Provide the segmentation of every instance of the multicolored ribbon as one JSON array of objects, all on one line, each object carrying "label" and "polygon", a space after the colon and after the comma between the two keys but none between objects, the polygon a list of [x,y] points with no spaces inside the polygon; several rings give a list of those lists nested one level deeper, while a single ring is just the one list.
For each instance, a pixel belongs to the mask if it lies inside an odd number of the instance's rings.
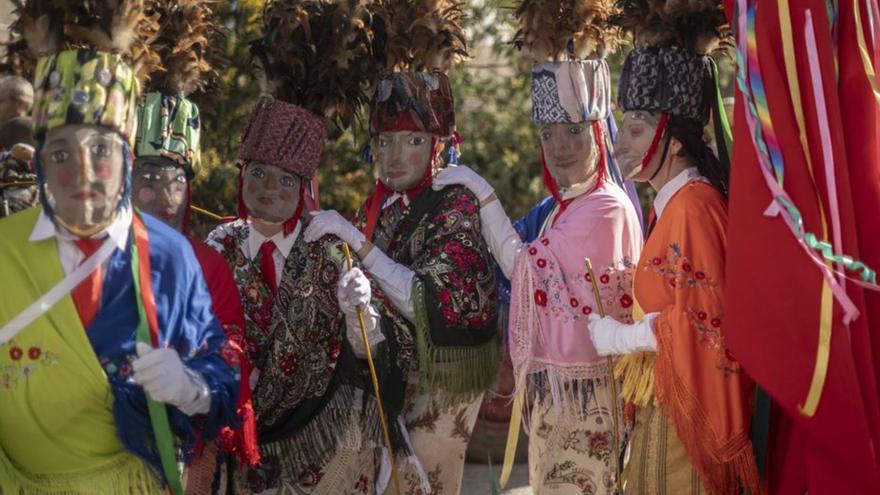
[{"label": "multicolored ribbon", "polygon": [[[147,344],[154,348],[159,346],[158,325],[155,303],[152,290],[147,232],[139,212],[134,211],[131,229],[131,265],[139,317],[139,323],[137,331],[137,341]],[[172,495],[183,495],[181,476],[178,470],[174,443],[167,411],[165,404],[155,401],[147,394],[146,399],[151,422],[163,471]]]},{"label": "multicolored ribbon", "polygon": [[[832,296],[840,305],[843,311],[843,322],[848,323],[859,316],[859,312],[838,280],[851,280],[863,287],[879,291],[875,272],[849,256],[835,254],[833,246],[805,229],[802,215],[784,188],[784,167],[780,145],[774,132],[760,69],[755,24],[756,1],[750,4],[745,0],[739,0],[737,4],[738,60],[737,82],[746,104],[745,116],[766,183],[774,200],[765,212],[766,216],[780,216],[813,262],[817,265],[824,277],[821,302],[819,340],[813,376],[806,400],[799,407],[801,413],[809,418],[815,414],[823,391],[830,355]],[[779,9],[785,66],[793,99],[792,103],[801,133],[801,141],[808,164],[808,170],[819,205],[823,233],[827,233],[823,208],[813,175],[811,162],[804,134],[804,122],[791,41],[790,17],[787,0],[780,0]],[[826,186],[835,188],[833,164],[828,162],[826,152],[826,174],[831,175]],[[834,262],[847,270],[859,273],[859,280],[849,278],[845,271],[834,270]],[[811,20],[808,13],[807,34],[812,33]]]}]

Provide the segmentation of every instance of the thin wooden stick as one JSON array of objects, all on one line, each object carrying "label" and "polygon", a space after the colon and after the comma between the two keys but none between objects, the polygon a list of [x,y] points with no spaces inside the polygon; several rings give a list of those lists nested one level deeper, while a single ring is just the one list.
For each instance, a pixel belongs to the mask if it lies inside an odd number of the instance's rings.
[{"label": "thin wooden stick", "polygon": [[[396,468],[396,460],[394,452],[391,445],[389,430],[382,402],[377,374],[372,356],[366,329],[366,324],[361,307],[356,307],[361,333],[373,386],[373,390],[376,397],[381,426],[383,430],[384,438],[391,462],[391,472],[395,488],[395,493],[398,495],[402,494],[400,482]],[[353,269],[353,262],[350,250],[347,243],[343,243],[342,248],[346,258],[348,270]]]},{"label": "thin wooden stick", "polygon": [[[621,494],[621,477],[620,454],[619,428],[618,407],[618,396],[616,384],[616,379],[614,375],[614,365],[612,357],[608,356],[607,361],[610,377],[610,384],[612,399],[613,439],[615,458],[615,485],[616,493]],[[601,317],[605,318],[605,313],[596,279],[592,267],[590,259],[586,257],[585,262],[587,273],[590,279],[598,312]]]}]

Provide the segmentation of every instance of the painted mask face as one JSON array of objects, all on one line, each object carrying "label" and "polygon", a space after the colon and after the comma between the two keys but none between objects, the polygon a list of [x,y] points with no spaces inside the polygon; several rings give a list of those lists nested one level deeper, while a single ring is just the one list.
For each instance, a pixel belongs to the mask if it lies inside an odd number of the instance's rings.
[{"label": "painted mask face", "polygon": [[596,165],[597,148],[593,140],[592,128],[588,122],[582,122],[578,124],[548,124],[541,127],[541,145],[544,150],[544,159],[551,174],[560,187],[569,187],[586,181],[596,170]]},{"label": "painted mask face", "polygon": [[184,217],[188,200],[188,183],[185,170],[170,159],[157,156],[140,157],[135,161],[132,179],[132,199],[135,205],[143,211],[152,215],[178,230],[182,229]]},{"label": "painted mask face", "polygon": [[123,167],[123,140],[117,132],[102,127],[90,125],[69,125],[50,130],[40,154],[40,164],[44,178],[47,200],[54,213],[55,221],[77,236],[86,237],[101,231],[112,222],[121,198],[124,174]]},{"label": "painted mask face", "polygon": [[590,124],[585,122],[576,124],[564,123],[547,124],[541,127],[540,135],[545,161],[550,172],[560,187],[567,187],[584,182],[594,173],[597,153]]},{"label": "painted mask face", "polygon": [[636,110],[624,112],[622,122],[615,147],[617,161],[624,179],[643,182],[650,178],[660,163],[662,151],[662,142],[645,167],[642,166],[642,160],[650,147],[661,115],[646,111]]},{"label": "painted mask face", "polygon": [[265,222],[278,224],[287,220],[295,213],[299,198],[301,179],[293,173],[272,165],[268,165],[257,162],[246,164],[243,173],[242,196],[249,215]]},{"label": "painted mask face", "polygon": [[375,156],[379,171],[379,179],[389,188],[398,192],[403,192],[418,185],[424,177],[428,166],[430,166],[432,153],[432,134],[421,132],[400,131],[380,133],[374,140],[373,145]]}]

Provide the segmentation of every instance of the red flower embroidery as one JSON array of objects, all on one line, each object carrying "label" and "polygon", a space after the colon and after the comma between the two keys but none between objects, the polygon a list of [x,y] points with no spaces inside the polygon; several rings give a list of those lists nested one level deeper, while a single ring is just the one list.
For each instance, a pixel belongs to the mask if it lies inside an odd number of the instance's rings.
[{"label": "red flower embroidery", "polygon": [[11,349],[9,354],[11,359],[15,361],[17,361],[21,359],[23,355],[23,350],[16,346]]},{"label": "red flower embroidery", "polygon": [[704,320],[708,317],[707,316],[706,312],[703,311],[699,311],[697,315],[700,320]]},{"label": "red flower embroidery", "polygon": [[544,291],[539,289],[540,290],[536,290],[534,297],[536,304],[542,307],[546,306],[547,302],[547,295]]},{"label": "red flower embroidery", "polygon": [[721,325],[721,321],[719,318],[715,318],[711,320],[711,323],[713,327],[720,327]]},{"label": "red flower embroidery", "polygon": [[544,246],[548,246],[549,244],[549,239],[545,238],[544,237],[541,241],[541,242]]},{"label": "red flower embroidery", "polygon": [[576,298],[571,298],[570,301],[570,305],[574,308],[578,307],[579,303]]},{"label": "red flower embroidery", "polygon": [[652,259],[652,263],[655,265],[660,265],[662,261],[659,257],[655,257]]},{"label": "red flower embroidery", "polygon": [[687,263],[683,263],[682,266],[682,270],[685,272],[690,272],[692,269],[691,265]]},{"label": "red flower embroidery", "polygon": [[535,255],[537,252],[537,248],[533,247],[532,246],[529,250],[529,254],[531,255]]},{"label": "red flower embroidery", "polygon": [[290,355],[285,358],[282,364],[282,371],[287,374],[291,374],[298,369],[297,358],[295,355]]},{"label": "red flower embroidery", "polygon": [[586,273],[585,276],[585,280],[589,283],[593,282],[592,281],[591,277],[589,273]]},{"label": "red flower embroidery", "polygon": [[695,271],[695,276],[698,280],[702,280],[705,279],[705,275],[703,272],[699,271],[697,271],[696,273]]},{"label": "red flower embroidery", "polygon": [[608,274],[604,274],[600,276],[600,282],[604,284],[607,284],[610,280],[610,278]]},{"label": "red flower embroidery", "polygon": [[582,313],[585,315],[590,315],[592,312],[592,308],[589,306],[584,305],[582,309]]},{"label": "red flower embroidery", "polygon": [[31,347],[28,351],[28,357],[32,360],[38,360],[41,355],[41,349],[37,347]]},{"label": "red flower embroidery", "polygon": [[537,260],[537,266],[540,268],[545,268],[547,264],[546,260],[542,258]]},{"label": "red flower embroidery", "polygon": [[620,297],[620,303],[623,308],[628,308],[633,304],[633,300],[631,296],[627,294],[625,294]]}]

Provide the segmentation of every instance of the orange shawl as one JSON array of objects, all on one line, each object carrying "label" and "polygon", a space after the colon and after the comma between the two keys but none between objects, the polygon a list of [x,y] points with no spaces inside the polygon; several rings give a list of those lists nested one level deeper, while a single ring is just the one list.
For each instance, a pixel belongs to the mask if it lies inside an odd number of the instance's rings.
[{"label": "orange shawl", "polygon": [[724,339],[724,277],[727,212],[726,200],[712,186],[700,181],[691,181],[680,189],[669,201],[646,243],[636,270],[634,292],[641,311],[660,313],[654,323],[658,352],[628,356],[622,360],[617,371],[624,373],[624,398],[644,406],[652,393],[671,421],[706,489],[713,494],[736,495],[740,486],[749,486],[758,494],[759,481],[749,436],[751,404],[753,385],[727,351]]}]

